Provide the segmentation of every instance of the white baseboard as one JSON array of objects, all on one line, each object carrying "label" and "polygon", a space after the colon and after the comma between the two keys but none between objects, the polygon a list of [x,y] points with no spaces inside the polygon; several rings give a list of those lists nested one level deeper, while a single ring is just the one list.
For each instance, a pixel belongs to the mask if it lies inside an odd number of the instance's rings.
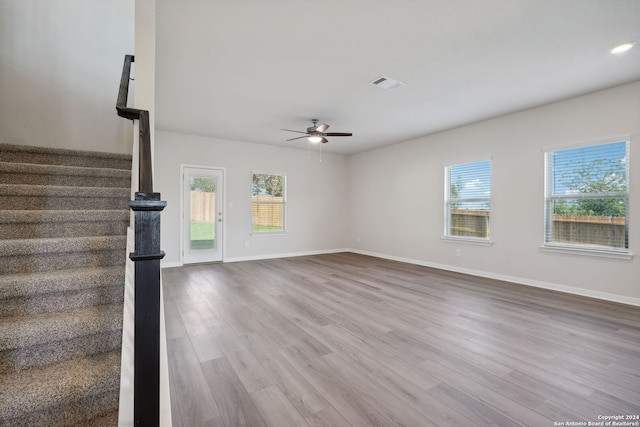
[{"label": "white baseboard", "polygon": [[356,249],[348,249],[349,252],[385,259],[418,265],[476,276],[510,282],[517,284],[529,286],[551,290],[598,299],[635,306],[640,306],[640,298],[631,297],[579,288],[547,282],[533,280],[514,276],[509,276],[483,271],[464,268],[448,265],[401,257]]},{"label": "white baseboard", "polygon": [[[267,259],[286,258],[304,256],[318,255],[345,252],[349,252],[352,250],[345,248],[337,249],[319,250],[300,252],[255,255],[240,257],[227,257],[222,261],[226,263],[261,260]],[[184,264],[177,262],[161,262],[161,268],[182,267]]]},{"label": "white baseboard", "polygon": [[167,268],[178,267],[182,267],[183,265],[182,263],[178,262],[165,262],[161,261],[161,268]]},{"label": "white baseboard", "polygon": [[256,255],[243,257],[228,257],[224,259],[224,263],[231,262],[236,262],[269,259],[282,258],[286,258],[304,256],[318,255],[345,252],[349,252],[352,250],[345,248],[340,249],[318,250],[313,251],[297,252],[288,253]]}]

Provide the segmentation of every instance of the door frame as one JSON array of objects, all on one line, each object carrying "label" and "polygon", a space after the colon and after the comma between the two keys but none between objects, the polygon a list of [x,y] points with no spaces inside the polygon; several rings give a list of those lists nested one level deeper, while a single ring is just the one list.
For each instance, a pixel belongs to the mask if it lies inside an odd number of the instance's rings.
[{"label": "door frame", "polygon": [[180,164],[180,251],[180,264],[184,266],[184,257],[186,241],[185,240],[185,202],[184,204],[185,196],[184,192],[185,182],[185,168],[193,168],[209,170],[221,171],[223,184],[222,187],[223,192],[222,199],[222,205],[221,209],[223,221],[222,222],[222,238],[220,244],[221,260],[216,262],[224,262],[226,255],[226,245],[225,241],[227,232],[226,222],[226,194],[227,190],[226,177],[226,167],[207,166],[190,164]]}]

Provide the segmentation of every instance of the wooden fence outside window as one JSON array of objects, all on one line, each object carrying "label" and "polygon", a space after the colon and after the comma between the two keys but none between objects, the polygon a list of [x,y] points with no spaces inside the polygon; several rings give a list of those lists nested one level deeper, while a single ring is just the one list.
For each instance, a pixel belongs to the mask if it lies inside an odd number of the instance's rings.
[{"label": "wooden fence outside window", "polygon": [[[626,248],[626,218],[622,217],[594,216],[566,215],[557,215],[553,214],[552,242],[598,245],[620,248]],[[458,236],[482,238],[489,238],[489,211],[480,210],[451,209],[451,236]]]}]

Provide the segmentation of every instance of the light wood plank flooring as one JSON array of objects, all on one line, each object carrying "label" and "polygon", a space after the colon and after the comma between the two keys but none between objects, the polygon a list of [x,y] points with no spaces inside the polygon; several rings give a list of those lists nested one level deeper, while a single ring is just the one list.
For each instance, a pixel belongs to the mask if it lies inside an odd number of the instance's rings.
[{"label": "light wood plank flooring", "polygon": [[599,421],[599,416],[640,414],[640,308],[633,307],[347,253],[223,264],[196,265],[163,270],[173,421],[175,427],[214,426],[330,427],[411,426],[554,426],[554,422]]}]

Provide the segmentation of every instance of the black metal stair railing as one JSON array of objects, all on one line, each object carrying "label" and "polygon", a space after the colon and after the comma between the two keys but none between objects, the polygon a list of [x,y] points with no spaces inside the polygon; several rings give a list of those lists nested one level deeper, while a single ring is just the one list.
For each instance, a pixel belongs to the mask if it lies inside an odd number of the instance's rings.
[{"label": "black metal stair railing", "polygon": [[158,426],[160,420],[160,262],[165,254],[160,249],[160,215],[167,202],[160,200],[160,193],[153,192],[151,145],[149,111],[127,107],[131,66],[134,61],[134,55],[126,55],[124,63],[116,107],[117,112],[120,117],[139,121],[139,143],[138,188],[134,199],[128,203],[134,213],[135,229],[135,251],[128,256],[135,264],[134,378],[134,426]]}]

